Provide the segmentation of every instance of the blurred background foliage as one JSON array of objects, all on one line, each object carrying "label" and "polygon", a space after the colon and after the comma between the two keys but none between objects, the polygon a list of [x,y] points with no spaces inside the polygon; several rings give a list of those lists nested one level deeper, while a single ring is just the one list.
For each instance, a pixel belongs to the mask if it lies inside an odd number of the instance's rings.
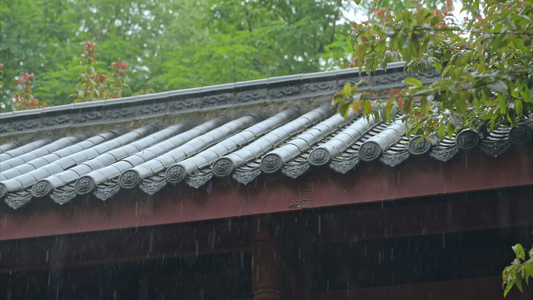
[{"label": "blurred background foliage", "polygon": [[[203,0],[194,1],[178,0],[4,0],[0,8],[0,61],[3,65],[1,99],[3,112],[13,109],[11,100],[19,88],[15,79],[23,72],[34,75],[32,96],[44,104],[60,105],[73,102],[80,76],[82,42],[89,41],[97,45],[96,51],[100,56],[94,66],[99,74],[111,74],[109,66],[120,59],[129,63],[127,86],[121,96],[126,96],[151,89],[157,92],[294,74],[339,69],[349,65],[352,54],[349,31],[351,26],[347,16],[355,16],[353,1],[329,0],[306,1],[302,0],[231,0],[225,1]],[[371,11],[373,7],[361,7],[358,9]]]}]

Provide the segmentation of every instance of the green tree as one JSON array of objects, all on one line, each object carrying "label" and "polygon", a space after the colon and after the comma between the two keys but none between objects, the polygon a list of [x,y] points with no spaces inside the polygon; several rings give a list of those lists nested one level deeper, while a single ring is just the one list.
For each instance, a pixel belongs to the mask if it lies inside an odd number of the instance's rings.
[{"label": "green tree", "polygon": [[[168,34],[172,36],[177,35],[182,38],[173,43],[167,43],[163,55],[163,72],[155,79],[161,82],[166,82],[170,89],[209,85],[300,73],[316,72],[327,68],[340,67],[349,55],[345,52],[349,46],[347,34],[350,25],[343,18],[342,11],[347,2],[339,1],[295,1],[261,0],[245,1],[229,0],[227,1],[206,1],[186,6],[189,13],[181,19],[176,18]],[[179,28],[186,28],[185,33],[173,31]],[[182,23],[196,24],[196,28],[187,26]]]},{"label": "green tree", "polygon": [[343,91],[333,98],[340,104],[339,111],[344,114],[351,107],[358,111],[361,107],[366,115],[373,114],[384,121],[393,121],[396,111],[402,111],[411,133],[420,134],[427,138],[434,133],[440,138],[466,128],[478,130],[491,130],[501,125],[516,126],[527,116],[531,116],[533,109],[533,98],[531,90],[533,86],[532,68],[533,50],[531,46],[531,38],[533,34],[533,2],[529,0],[515,0],[506,2],[465,0],[462,9],[470,17],[460,23],[453,17],[451,2],[447,2],[438,10],[430,10],[422,3],[415,3],[397,14],[385,8],[376,11],[370,21],[354,24],[352,38],[355,59],[354,66],[371,74],[379,67],[386,69],[388,63],[395,61],[406,61],[405,70],[410,74],[436,69],[442,72],[442,79],[430,85],[424,85],[414,76],[405,80],[406,87],[391,94],[380,95],[374,100],[371,92],[363,93],[357,92],[357,86],[346,86]]}]

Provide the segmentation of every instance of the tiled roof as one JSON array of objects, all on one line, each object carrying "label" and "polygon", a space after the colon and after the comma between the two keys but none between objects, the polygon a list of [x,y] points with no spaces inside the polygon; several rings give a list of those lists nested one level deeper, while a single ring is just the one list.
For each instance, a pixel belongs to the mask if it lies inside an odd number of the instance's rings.
[{"label": "tiled roof", "polygon": [[[290,178],[297,178],[311,168],[326,165],[337,172],[346,173],[362,162],[380,161],[393,168],[413,155],[428,155],[443,162],[450,160],[460,151],[480,147],[486,154],[496,157],[502,154],[513,144],[522,145],[531,141],[532,129],[530,119],[516,128],[502,128],[486,134],[467,129],[450,139],[440,140],[434,136],[428,141],[406,136],[406,129],[400,118],[391,125],[350,112],[347,118],[340,117],[330,106],[331,91],[324,92],[322,99],[306,102],[315,107],[293,107],[290,100],[307,98],[299,94],[303,85],[311,83],[293,82],[289,80],[272,79],[263,83],[234,85],[233,98],[239,95],[241,87],[248,87],[248,95],[265,93],[265,85],[274,82],[263,102],[272,102],[271,96],[297,88],[298,92],[290,95],[289,99],[276,105],[278,111],[262,111],[234,117],[223,116],[209,117],[202,123],[183,115],[182,121],[165,125],[161,116],[151,119],[155,123],[140,125],[136,128],[111,130],[97,135],[86,132],[58,139],[44,138],[26,142],[9,142],[0,146],[0,197],[12,208],[17,209],[37,198],[49,198],[62,205],[89,193],[106,202],[123,189],[139,188],[142,192],[153,195],[167,185],[187,185],[198,189],[214,177],[231,177],[242,184],[248,184],[264,173],[282,172]],[[80,116],[88,112],[106,114],[105,105],[98,109],[93,103],[74,108]],[[328,82],[338,74],[326,71],[321,77],[316,74],[310,77],[314,83]],[[4,118],[7,128],[14,128],[20,116],[13,114]],[[205,88],[215,98],[226,93],[225,86],[218,88]],[[404,78],[398,75],[398,79],[373,88],[391,88]],[[73,110],[67,107],[66,112],[56,108],[52,112],[54,116],[68,115]],[[42,116],[50,112],[43,110],[32,115],[42,123]],[[334,84],[337,89],[348,79],[337,79]],[[224,112],[229,108],[224,107],[213,109],[214,114]],[[162,99],[157,97],[142,105],[150,105]],[[166,107],[179,104],[168,102]],[[24,118],[33,114],[24,112]],[[123,120],[128,121],[130,116],[126,115]],[[188,103],[186,99],[178,103]],[[14,134],[8,130],[7,135]],[[288,108],[280,109],[288,104]]]}]

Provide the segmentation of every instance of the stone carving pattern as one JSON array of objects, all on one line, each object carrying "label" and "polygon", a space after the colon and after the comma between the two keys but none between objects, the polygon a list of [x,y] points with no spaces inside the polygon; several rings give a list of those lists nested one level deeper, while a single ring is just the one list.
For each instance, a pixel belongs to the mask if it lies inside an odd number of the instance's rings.
[{"label": "stone carving pattern", "polygon": [[382,75],[378,75],[373,77],[372,76],[374,85],[382,85],[394,83],[403,84],[403,79],[404,79],[408,76],[403,72],[394,72],[386,74]]},{"label": "stone carving pattern", "polygon": [[317,166],[326,164],[331,158],[331,155],[328,150],[327,150],[323,148],[317,148],[310,153],[309,158],[310,163]]},{"label": "stone carving pattern", "polygon": [[93,193],[97,198],[103,201],[105,201],[109,199],[119,192],[120,190],[120,185],[118,184],[114,184],[110,185],[104,185],[97,187]]},{"label": "stone carving pattern", "polygon": [[34,184],[32,188],[32,194],[37,197],[43,197],[47,195],[52,191],[52,187],[50,183],[47,181],[41,180]]},{"label": "stone carving pattern", "polygon": [[79,123],[83,123],[102,119],[102,113],[98,112],[89,112],[82,115],[79,120]]},{"label": "stone carving pattern", "polygon": [[284,168],[282,169],[282,173],[294,179],[295,179],[304,174],[309,169],[311,165],[308,163],[304,163],[302,164],[293,164],[289,165],[285,164]]},{"label": "stone carving pattern", "polygon": [[132,170],[126,170],[120,177],[120,184],[125,188],[133,188],[138,185],[141,181],[139,174],[136,171]]},{"label": "stone carving pattern", "polygon": [[39,126],[39,123],[35,120],[27,120],[29,121],[17,122],[13,124],[13,128],[18,131],[21,131],[30,130]]},{"label": "stone carving pattern", "polygon": [[77,194],[75,193],[73,188],[67,188],[63,189],[58,189],[54,190],[50,196],[51,199],[58,204],[62,205],[70,201],[75,198]]},{"label": "stone carving pattern", "polygon": [[115,109],[108,111],[106,115],[106,119],[113,119],[113,120],[117,119],[133,117],[134,116],[134,112],[133,108],[123,108],[119,109]]},{"label": "stone carving pattern", "polygon": [[314,93],[318,91],[321,92],[328,91],[332,91],[336,88],[335,83],[336,82],[329,81],[328,82],[324,82],[308,83],[303,85],[302,89],[304,93]]},{"label": "stone carving pattern", "polygon": [[15,193],[9,193],[5,199],[5,203],[9,205],[12,209],[17,209],[21,207],[31,201],[32,197],[31,193],[28,191],[23,190]]},{"label": "stone carving pattern", "polygon": [[329,166],[335,171],[342,174],[346,174],[347,172],[351,170],[359,163],[359,159],[356,157],[349,159],[335,159]]},{"label": "stone carving pattern", "polygon": [[179,165],[178,165],[170,167],[166,172],[165,177],[169,182],[170,182],[175,184],[180,182],[181,181],[186,177],[186,173],[184,167]]},{"label": "stone carving pattern", "polygon": [[185,111],[195,109],[199,109],[200,103],[200,99],[196,98],[191,98],[193,99],[180,99],[170,103],[169,108],[169,110],[173,112],[178,111]]},{"label": "stone carving pattern", "polygon": [[45,118],[43,121],[43,125],[46,126],[51,126],[60,125],[68,123],[70,123],[71,120],[69,116],[58,116],[60,117],[50,118]]},{"label": "stone carving pattern", "polygon": [[456,141],[457,147],[464,150],[469,150],[475,148],[478,144],[480,140],[478,133],[472,130],[465,130],[461,132],[457,135]]},{"label": "stone carving pattern", "polygon": [[284,86],[286,87],[273,88],[270,90],[270,94],[272,98],[280,98],[292,96],[299,94],[299,90],[298,86]]},{"label": "stone carving pattern", "polygon": [[452,158],[459,152],[458,148],[454,146],[450,147],[434,147],[432,151],[430,152],[430,156],[440,161],[445,162],[449,161]]},{"label": "stone carving pattern", "polygon": [[243,92],[237,94],[237,101],[241,103],[252,102],[267,98],[266,97],[266,91],[262,90],[253,90],[249,91]]},{"label": "stone carving pattern", "polygon": [[163,178],[159,179],[152,179],[148,178],[142,180],[139,186],[142,191],[149,195],[153,195],[159,191],[164,187],[167,185],[167,181]]},{"label": "stone carving pattern", "polygon": [[523,145],[525,144],[531,139],[533,130],[527,125],[523,124],[522,124],[517,127],[512,128],[509,133],[509,140],[514,144],[519,145]]},{"label": "stone carving pattern", "polygon": [[[338,88],[342,88],[348,83],[352,86],[353,86],[361,81],[361,79],[365,79],[367,78],[362,78],[360,79],[340,80]],[[368,81],[365,80],[359,84],[359,88],[363,87],[368,86]]]},{"label": "stone carving pattern", "polygon": [[511,144],[509,141],[500,141],[482,140],[480,146],[483,151],[487,154],[495,158],[499,156],[505,152],[510,148]]},{"label": "stone carving pattern", "polygon": [[86,194],[90,192],[94,189],[95,185],[95,183],[93,179],[89,177],[83,177],[77,181],[75,185],[75,189],[76,193],[81,194]]},{"label": "stone carving pattern", "polygon": [[274,154],[269,154],[264,157],[261,162],[261,168],[263,172],[270,173],[276,172],[278,170],[282,167],[283,163],[280,157]]},{"label": "stone carving pattern", "polygon": [[229,104],[231,104],[232,100],[232,94],[226,94],[228,93],[224,94],[221,94],[209,96],[206,96],[202,98],[202,107],[212,107],[224,105]]},{"label": "stone carving pattern", "polygon": [[381,155],[382,151],[381,147],[375,142],[366,142],[361,145],[361,146],[358,153],[359,157],[360,158],[365,161],[371,161],[376,159]]},{"label": "stone carving pattern", "polygon": [[221,177],[229,175],[233,170],[233,163],[230,159],[226,158],[221,158],[215,162],[212,169],[213,169],[214,174]]},{"label": "stone carving pattern", "polygon": [[190,176],[185,179],[186,183],[190,186],[197,189],[202,186],[206,183],[213,177],[213,173],[212,172],[208,172],[208,173],[195,174]]},{"label": "stone carving pattern", "polygon": [[407,151],[403,151],[399,153],[385,153],[385,154],[381,156],[380,161],[389,166],[394,167],[398,165],[404,161],[409,157],[409,152]]},{"label": "stone carving pattern", "polygon": [[166,104],[158,103],[157,104],[145,105],[141,106],[140,110],[141,116],[144,115],[159,114],[157,113],[165,112],[167,107]]},{"label": "stone carving pattern", "polygon": [[0,133],[3,133],[8,132],[9,128],[8,126],[1,124],[0,125]]},{"label": "stone carving pattern", "polygon": [[242,171],[238,170],[232,174],[232,177],[237,181],[242,184],[246,185],[251,182],[259,176],[262,172],[260,168],[256,168],[258,169]]},{"label": "stone carving pattern", "polygon": [[431,144],[428,140],[424,139],[420,140],[422,141],[418,141],[420,137],[415,137],[409,141],[408,148],[411,153],[416,155],[420,155],[425,153],[429,151],[431,147]]}]

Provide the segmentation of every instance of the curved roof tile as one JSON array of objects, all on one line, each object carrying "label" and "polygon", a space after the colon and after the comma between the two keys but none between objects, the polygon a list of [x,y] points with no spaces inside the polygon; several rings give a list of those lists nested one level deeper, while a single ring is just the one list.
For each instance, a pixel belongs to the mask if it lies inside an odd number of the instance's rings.
[{"label": "curved roof tile", "polygon": [[[121,143],[128,143],[139,137],[139,131],[146,131],[146,128],[154,126],[147,126],[141,130],[132,131],[116,138],[117,131],[110,131],[90,138],[79,143],[47,155],[53,161],[32,171],[11,178],[0,182],[0,198],[5,198],[5,202],[11,207],[16,209],[30,201],[32,197],[30,192],[26,190],[38,181],[51,175],[59,173],[87,160],[88,158],[87,154],[92,155],[96,147],[96,152],[109,148]],[[53,156],[59,158],[54,160]]]},{"label": "curved roof tile", "polygon": [[[0,193],[11,208],[18,208],[27,203],[34,197],[48,197],[60,205],[89,192],[101,200],[109,199],[123,188],[138,187],[147,194],[154,194],[169,183],[186,184],[195,188],[203,186],[215,176],[231,176],[240,183],[248,184],[264,172],[281,170],[288,177],[297,178],[314,166],[326,166],[340,173],[349,172],[362,161],[381,162],[393,168],[413,155],[427,155],[443,162],[450,160],[459,152],[478,147],[489,156],[498,157],[514,145],[523,145],[531,142],[533,121],[525,119],[515,128],[499,128],[489,134],[466,129],[451,137],[440,140],[433,136],[428,140],[407,137],[401,121],[387,124],[353,115],[348,120],[335,116],[328,102],[320,106],[320,99],[326,100],[346,83],[355,80],[352,70],[343,71],[294,76],[167,93],[140,97],[44,109],[38,112],[18,112],[1,115],[0,136],[9,136],[71,126],[77,127],[124,122],[154,117],[156,121],[169,122],[159,117],[174,114],[184,114],[178,120],[186,119],[184,112],[211,110],[204,116],[211,116],[215,113],[224,113],[234,106],[240,106],[241,111],[263,110],[273,116],[264,120],[260,115],[249,115],[239,118],[218,117],[190,129],[191,124],[182,123],[168,126],[157,132],[155,126],[142,127],[128,132],[109,132],[86,139],[75,137],[58,139],[50,138],[21,143],[11,142],[0,146]],[[360,86],[361,91],[373,87],[390,88],[404,86],[403,66],[399,64],[387,70],[365,78],[370,85]],[[294,101],[310,110],[302,116],[298,108],[290,108],[279,113],[281,101]],[[439,79],[439,73],[414,75],[426,82]],[[63,121],[69,119],[73,122],[64,124],[51,122],[60,114]],[[274,168],[267,170],[265,166],[270,159]]]},{"label": "curved roof tile", "polygon": [[291,136],[298,133],[329,115],[333,112],[329,104],[325,104],[297,118],[281,127],[277,128],[243,148],[227,155],[214,162],[212,169],[215,176],[220,177],[228,176],[237,168],[244,165],[252,160],[256,159],[266,153],[265,145],[270,144],[270,148],[273,148]]}]

